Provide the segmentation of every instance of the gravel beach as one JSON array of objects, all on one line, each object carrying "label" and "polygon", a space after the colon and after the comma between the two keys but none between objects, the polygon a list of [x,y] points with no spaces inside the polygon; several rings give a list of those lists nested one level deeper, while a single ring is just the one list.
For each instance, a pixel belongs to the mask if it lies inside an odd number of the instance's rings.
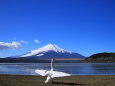
[{"label": "gravel beach", "polygon": [[0,86],[115,86],[115,75],[80,75],[65,77],[54,78],[53,81],[53,83],[50,82],[46,84],[44,82],[46,79],[46,77],[44,77],[37,75],[12,75],[0,74]]}]

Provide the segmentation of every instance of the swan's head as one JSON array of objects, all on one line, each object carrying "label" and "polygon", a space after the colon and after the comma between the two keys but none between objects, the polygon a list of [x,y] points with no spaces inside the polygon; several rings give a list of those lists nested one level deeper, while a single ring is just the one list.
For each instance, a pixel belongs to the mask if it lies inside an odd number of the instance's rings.
[{"label": "swan's head", "polygon": [[53,62],[55,59],[52,59]]}]

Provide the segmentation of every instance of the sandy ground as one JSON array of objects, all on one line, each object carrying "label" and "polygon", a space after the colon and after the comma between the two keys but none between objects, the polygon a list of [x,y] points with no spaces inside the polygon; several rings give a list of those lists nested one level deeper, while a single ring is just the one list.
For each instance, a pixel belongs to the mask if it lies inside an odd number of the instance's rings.
[{"label": "sandy ground", "polygon": [[53,83],[50,82],[46,84],[44,82],[46,78],[46,77],[39,76],[35,75],[8,75],[0,74],[0,86],[115,86],[115,75],[93,75],[73,76],[64,77],[56,78],[53,79]]}]

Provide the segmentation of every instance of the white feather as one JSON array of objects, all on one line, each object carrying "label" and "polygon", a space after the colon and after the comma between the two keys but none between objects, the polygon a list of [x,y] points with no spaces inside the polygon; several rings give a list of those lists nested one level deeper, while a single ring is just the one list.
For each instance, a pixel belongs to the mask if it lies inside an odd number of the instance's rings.
[{"label": "white feather", "polygon": [[53,76],[52,74],[53,79],[55,77],[60,77],[71,76],[71,75],[63,72],[53,71]]},{"label": "white feather", "polygon": [[48,71],[46,70],[37,70],[39,69],[35,70],[36,73],[42,76],[46,76]]}]

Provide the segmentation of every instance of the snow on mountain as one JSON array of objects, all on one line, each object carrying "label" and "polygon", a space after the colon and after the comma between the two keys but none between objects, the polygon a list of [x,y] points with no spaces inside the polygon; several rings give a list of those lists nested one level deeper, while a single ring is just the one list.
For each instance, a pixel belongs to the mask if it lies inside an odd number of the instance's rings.
[{"label": "snow on mountain", "polygon": [[43,47],[36,50],[33,50],[26,54],[21,56],[22,57],[27,57],[35,55],[38,56],[43,56],[44,54],[42,53],[45,53],[49,51],[53,51],[57,53],[67,53],[71,54],[73,52],[70,52],[61,48],[54,44],[47,44],[47,45]]}]

